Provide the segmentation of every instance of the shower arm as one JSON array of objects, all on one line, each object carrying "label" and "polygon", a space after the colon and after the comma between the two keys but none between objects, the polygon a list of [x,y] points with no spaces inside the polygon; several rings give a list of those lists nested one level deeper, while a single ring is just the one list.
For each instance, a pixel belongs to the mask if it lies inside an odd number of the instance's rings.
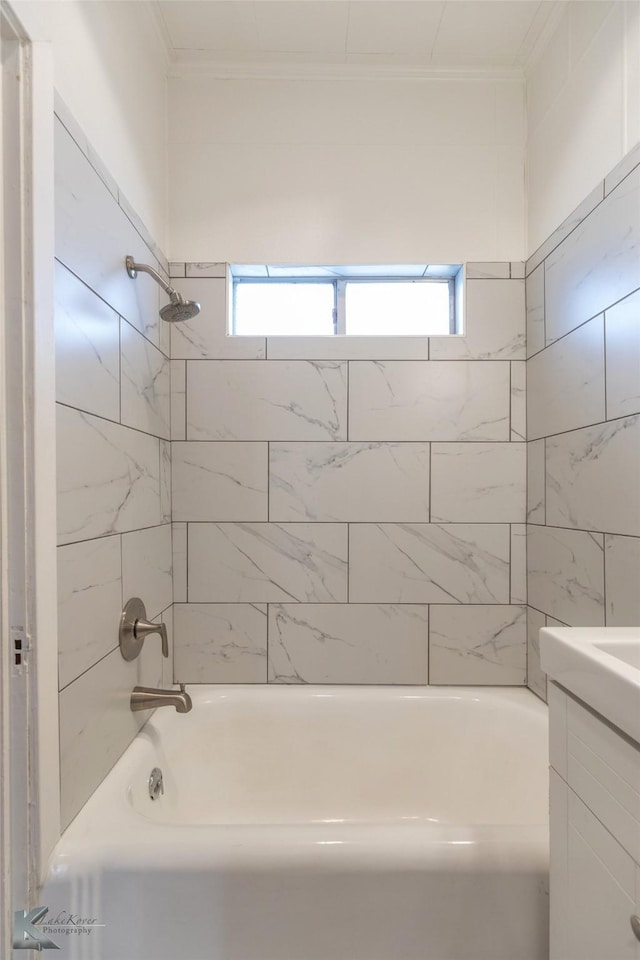
[{"label": "shower arm", "polygon": [[125,262],[128,275],[132,279],[136,279],[139,272],[147,273],[158,283],[173,302],[179,301],[182,299],[179,293],[163,279],[161,275],[152,267],[148,265],[136,263],[132,256],[126,256]]}]

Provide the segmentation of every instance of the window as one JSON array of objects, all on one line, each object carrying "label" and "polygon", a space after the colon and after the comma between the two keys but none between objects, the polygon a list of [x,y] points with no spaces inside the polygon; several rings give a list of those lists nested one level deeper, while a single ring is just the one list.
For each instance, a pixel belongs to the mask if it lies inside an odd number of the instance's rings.
[{"label": "window", "polygon": [[233,286],[232,334],[239,336],[435,336],[457,333],[456,288],[461,275],[459,266],[407,265],[399,267],[245,267],[234,264],[232,268]]}]

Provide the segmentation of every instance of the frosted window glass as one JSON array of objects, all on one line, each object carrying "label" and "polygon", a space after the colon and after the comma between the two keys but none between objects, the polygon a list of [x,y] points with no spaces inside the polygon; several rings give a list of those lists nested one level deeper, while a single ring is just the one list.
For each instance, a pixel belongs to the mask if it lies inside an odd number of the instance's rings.
[{"label": "frosted window glass", "polygon": [[334,288],[332,284],[322,283],[265,283],[238,283],[235,289],[235,307],[234,330],[235,335],[274,336],[322,336],[334,334],[333,312],[334,302]]},{"label": "frosted window glass", "polygon": [[450,333],[449,306],[449,285],[445,282],[347,282],[345,291],[346,301],[346,333],[350,335],[445,335]]}]

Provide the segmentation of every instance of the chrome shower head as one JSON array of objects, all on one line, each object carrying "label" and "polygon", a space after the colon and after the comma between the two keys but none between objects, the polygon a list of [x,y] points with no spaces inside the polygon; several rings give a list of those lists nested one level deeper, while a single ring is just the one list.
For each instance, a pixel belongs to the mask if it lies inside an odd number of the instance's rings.
[{"label": "chrome shower head", "polygon": [[139,271],[149,274],[162,288],[169,296],[171,302],[160,309],[159,313],[162,319],[169,322],[183,322],[196,316],[201,310],[200,304],[195,301],[186,300],[172,287],[168,284],[154,268],[148,265],[136,263],[132,256],[126,256],[125,263],[127,273],[131,279],[136,279]]},{"label": "chrome shower head", "polygon": [[199,302],[188,300],[184,300],[180,294],[175,293],[171,298],[171,302],[160,309],[160,315],[163,320],[170,322],[182,322],[193,318],[199,313],[201,308]]}]

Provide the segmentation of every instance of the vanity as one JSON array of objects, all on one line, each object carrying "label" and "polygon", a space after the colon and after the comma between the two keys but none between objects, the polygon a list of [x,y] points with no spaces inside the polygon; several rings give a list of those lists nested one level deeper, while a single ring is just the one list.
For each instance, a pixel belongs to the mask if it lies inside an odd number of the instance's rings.
[{"label": "vanity", "polygon": [[542,666],[549,678],[550,769],[550,960],[640,960],[640,628],[545,628],[540,633]]}]

